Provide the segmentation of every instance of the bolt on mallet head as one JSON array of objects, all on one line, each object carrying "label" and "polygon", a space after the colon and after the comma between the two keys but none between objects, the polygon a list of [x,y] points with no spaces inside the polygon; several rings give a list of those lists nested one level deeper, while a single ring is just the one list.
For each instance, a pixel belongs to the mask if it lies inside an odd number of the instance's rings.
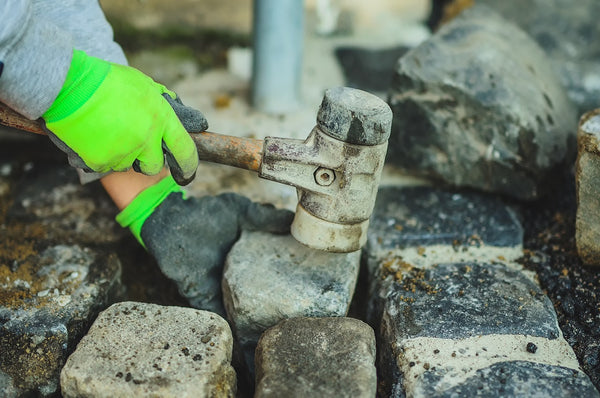
[{"label": "bolt on mallet head", "polygon": [[291,228],[292,235],[300,242],[312,248],[334,252],[352,252],[360,249],[366,241],[369,219],[373,210],[390,134],[392,119],[392,111],[384,101],[374,95],[353,88],[337,87],[326,91],[317,116],[317,124],[305,141],[268,137],[265,141],[265,148],[260,176],[295,186],[297,190],[299,201]]}]

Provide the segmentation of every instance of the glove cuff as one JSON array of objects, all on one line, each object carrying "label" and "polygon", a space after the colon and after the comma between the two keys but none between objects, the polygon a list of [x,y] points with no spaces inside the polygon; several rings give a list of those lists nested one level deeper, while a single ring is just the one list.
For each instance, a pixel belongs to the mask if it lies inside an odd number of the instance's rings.
[{"label": "glove cuff", "polygon": [[106,77],[111,67],[110,63],[88,55],[84,52],[79,50],[73,50],[73,56],[65,81],[61,90],[51,106],[42,116],[47,123],[56,122],[72,114],[84,104],[96,91]]},{"label": "glove cuff", "polygon": [[159,205],[164,201],[166,197],[175,192],[180,192],[185,197],[184,193],[180,187],[170,175],[155,184],[149,187],[137,195],[131,203],[116,216],[116,221],[124,228],[128,227],[137,240],[145,247],[141,237],[141,230],[144,223]]}]

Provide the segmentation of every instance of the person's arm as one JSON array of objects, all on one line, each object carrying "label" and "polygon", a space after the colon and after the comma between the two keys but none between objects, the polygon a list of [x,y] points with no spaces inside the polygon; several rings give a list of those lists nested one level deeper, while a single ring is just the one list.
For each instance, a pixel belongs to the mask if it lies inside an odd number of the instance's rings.
[{"label": "person's arm", "polygon": [[149,176],[135,172],[133,169],[126,172],[119,172],[111,173],[101,178],[100,180],[105,190],[120,211],[124,209],[142,192],[146,189],[156,184],[169,175],[166,168],[160,173],[153,176]]},{"label": "person's arm", "polygon": [[31,119],[37,119],[50,107],[61,89],[70,66],[73,49],[73,42],[71,36],[56,26],[42,19],[36,18],[33,11],[33,6],[30,0],[3,0],[0,4],[0,14],[2,18],[0,25],[0,60],[3,64],[3,70],[0,76],[0,101],[4,103],[21,114]]},{"label": "person's arm", "polygon": [[[71,35],[45,20],[32,9],[32,1],[7,0],[0,4],[0,14],[4,19],[0,32],[0,60],[4,66],[0,82],[0,101],[32,120],[42,116],[50,137],[57,146],[68,154],[70,163],[79,168],[100,173],[129,170],[132,166],[136,171],[151,175],[159,173],[164,165],[166,157],[175,180],[182,185],[189,183],[194,177],[198,162],[196,147],[185,130],[202,131],[207,128],[206,118],[199,112],[188,108],[185,112],[191,125],[183,126],[173,108],[184,109],[176,94],[136,69],[95,57],[77,48],[71,38],[83,32],[75,32]],[[62,5],[48,2],[56,9],[65,8],[65,12],[73,11]],[[85,19],[76,12],[72,16],[77,23]]]}]

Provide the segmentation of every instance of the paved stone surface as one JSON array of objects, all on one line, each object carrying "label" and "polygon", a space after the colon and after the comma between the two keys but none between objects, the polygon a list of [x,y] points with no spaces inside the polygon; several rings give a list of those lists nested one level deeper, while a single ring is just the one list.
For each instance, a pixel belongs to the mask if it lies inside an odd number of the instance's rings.
[{"label": "paved stone surface", "polygon": [[515,212],[506,206],[497,198],[483,194],[471,192],[452,192],[426,186],[380,188],[365,249],[369,274],[375,277],[370,278],[369,297],[369,323],[378,324],[383,304],[382,300],[389,294],[388,290],[395,280],[395,274],[402,271],[423,273],[421,269],[437,263],[456,263],[480,261],[497,262],[514,260],[522,255],[522,241],[523,231]]},{"label": "paved stone surface", "polygon": [[375,337],[372,329],[366,324],[356,319],[339,317],[341,318],[294,318],[283,321],[264,332],[258,344],[256,358],[256,388],[255,397],[305,397],[309,396],[334,397],[375,397],[377,382],[375,366]]},{"label": "paved stone surface", "polygon": [[578,253],[585,264],[592,265],[600,265],[600,193],[598,189],[600,181],[600,148],[599,144],[600,132],[600,110],[594,110],[582,116],[578,134],[578,154],[576,172],[577,197],[576,240]]},{"label": "paved stone surface", "polygon": [[59,390],[59,373],[67,358],[98,312],[105,308],[123,292],[120,277],[120,263],[116,257],[76,246],[57,245],[48,247],[37,253],[33,251],[23,259],[14,258],[12,265],[0,263],[0,367],[0,391],[5,397],[26,396],[50,396]]},{"label": "paved stone surface", "polygon": [[[476,193],[454,193],[428,187],[381,188],[373,220],[371,234],[366,249],[371,280],[370,319],[379,332],[378,361],[381,378],[380,393],[385,395],[422,397],[435,396],[449,397],[456,393],[471,393],[508,396],[521,393],[544,394],[552,387],[567,394],[596,392],[588,377],[581,371],[575,354],[562,335],[552,303],[539,288],[533,273],[514,261],[522,255],[522,228],[513,211],[496,198]],[[563,374],[572,375],[569,379],[559,378]]]},{"label": "paved stone surface", "polygon": [[565,170],[563,174],[556,177],[561,182],[550,196],[551,200],[532,203],[522,206],[523,224],[526,232],[524,241],[525,255],[519,261],[527,268],[535,271],[542,288],[552,301],[558,316],[558,321],[564,336],[576,353],[581,367],[590,377],[596,388],[600,388],[600,309],[597,304],[600,293],[600,274],[598,267],[586,266],[578,255],[576,245],[576,216],[577,208],[575,176],[573,170]]},{"label": "paved stone surface", "polygon": [[254,351],[261,334],[268,328],[287,318],[306,316],[315,317],[346,316],[350,305],[359,272],[360,251],[346,254],[332,253],[314,250],[300,244],[290,235],[274,235],[265,233],[244,231],[240,239],[234,246],[227,257],[223,279],[223,291],[226,311],[244,355],[245,361],[252,375],[254,366]]},{"label": "paved stone surface", "polygon": [[[528,217],[537,218],[537,223],[543,222],[543,228],[530,228],[528,233],[534,250],[526,253],[531,269],[535,269],[559,312],[564,335],[576,351],[585,370],[592,373],[598,386],[599,352],[598,342],[599,329],[597,299],[598,274],[594,269],[582,267],[576,253],[574,241],[574,206],[566,214],[563,208],[551,204],[575,193],[570,184],[561,187],[548,199],[533,203]],[[304,108],[299,112],[281,117],[271,118],[253,112],[245,101],[248,91],[247,81],[242,81],[223,70],[192,76],[188,66],[182,67],[182,62],[175,63],[171,79],[184,77],[184,81],[174,85],[187,103],[203,110],[209,118],[212,130],[220,132],[261,138],[265,135],[289,135],[303,139],[313,126],[315,113],[322,96],[322,88],[344,84],[338,71],[339,67],[331,57],[331,48],[354,46],[358,44],[344,36],[344,32],[339,31],[325,40],[309,37],[303,89],[309,104],[307,113]],[[466,373],[459,374],[463,381],[448,390],[459,395],[476,395],[472,392],[494,396],[534,395],[530,391],[522,392],[511,376],[528,379],[527,384],[541,389],[544,396],[552,395],[534,378],[541,376],[543,381],[557,391],[571,391],[562,395],[574,395],[589,396],[585,389],[574,392],[563,387],[586,381],[579,372],[573,372],[567,360],[561,367],[545,363],[531,363],[528,356],[540,357],[549,350],[560,351],[561,345],[554,345],[541,337],[511,335],[514,340],[506,346],[519,352],[520,361],[506,362],[477,366],[470,377],[464,379]],[[383,241],[389,237],[395,242],[393,254],[402,256],[407,263],[419,268],[428,264],[423,254],[439,263],[457,264],[480,259],[496,266],[507,263],[515,257],[516,248],[505,249],[484,244],[482,252],[478,237],[470,233],[461,233],[454,231],[449,235],[457,237],[456,245],[435,244],[412,247],[409,239],[419,240],[414,234],[406,241],[395,236],[393,232],[401,228],[408,230],[416,219],[406,216],[407,224],[402,221],[390,221],[389,230],[377,238]],[[539,37],[533,36],[544,49],[548,50],[543,41],[559,48],[570,50],[576,49],[578,45],[593,47],[600,42],[588,39],[598,27],[574,21],[575,41],[562,41],[571,37],[564,34],[564,28],[569,25],[565,19],[582,12],[577,18],[594,18],[597,13],[587,12],[588,6],[572,6],[568,0],[552,0],[541,5],[536,1],[514,4],[512,0],[500,2],[489,2],[516,12],[516,16],[526,20],[523,29],[527,30],[533,26],[527,19],[538,19],[551,9],[558,10],[563,16],[560,23],[542,22],[536,29],[542,29]],[[273,201],[294,208],[296,195],[293,189],[270,182],[259,183],[254,174],[231,168],[203,164],[199,178],[192,186],[188,187],[189,191],[214,194],[226,190],[236,190],[259,200]],[[33,201],[26,210],[19,213],[18,219],[24,222],[28,220],[43,221],[53,216],[47,210],[62,211],[61,207],[74,200],[80,195],[90,195],[92,202],[82,201],[81,209],[72,208],[72,212],[85,210],[79,214],[87,220],[81,223],[68,212],[61,212],[62,216],[53,219],[59,223],[64,222],[57,242],[77,243],[77,234],[86,231],[94,232],[89,227],[98,227],[97,220],[86,212],[100,195],[98,189],[88,187],[73,195],[75,186],[54,191],[54,197],[67,197],[66,201],[53,201],[44,196],[41,208]],[[46,152],[37,153],[33,162],[29,144],[17,148],[2,141],[0,151],[3,155],[0,165],[0,215],[12,198],[11,193],[15,182],[48,166],[39,159],[46,160]],[[8,234],[2,235],[7,226],[4,222],[0,229],[1,243],[5,245],[0,256],[3,264],[11,264],[15,258],[20,258],[20,250],[33,242],[37,245],[43,236],[39,235],[42,229],[20,229],[16,234],[10,225]],[[124,246],[119,242],[120,257],[132,255],[141,265],[132,272],[129,282],[134,281],[136,294],[148,298],[151,290],[166,290],[166,281],[162,279],[148,278],[152,264],[147,264],[147,258],[133,255],[132,245]],[[599,70],[594,62],[578,63],[578,69],[568,59],[560,61],[575,83],[569,90],[570,98],[576,100],[578,94],[598,86],[596,76]],[[453,339],[440,339],[422,336],[414,339],[411,352],[421,358],[426,356],[419,352],[419,344],[425,342],[433,344],[425,347],[439,347],[454,342],[467,352],[483,355],[482,344],[489,350],[493,342],[474,340],[479,337],[466,338],[460,341]],[[406,44],[402,35],[389,34],[373,40],[373,36],[359,36],[359,49],[384,49]],[[382,3],[378,1],[361,4],[360,18],[377,22],[376,26],[370,25],[366,30],[383,27],[381,18],[373,18]],[[188,12],[190,20],[197,18],[199,6],[213,8],[217,3],[225,9],[238,0],[214,2],[195,0],[193,12]],[[419,384],[429,395],[433,395],[429,387],[439,382],[440,374],[415,365],[412,369],[421,369],[423,376],[437,381]],[[18,393],[6,374],[0,371],[0,395],[7,396]],[[133,5],[116,0],[126,7],[153,7],[154,3],[161,7],[160,2],[148,1]],[[239,21],[236,16],[226,13],[220,13],[228,21]],[[533,343],[537,348],[536,353],[527,352],[528,343]],[[133,60],[141,66],[149,61],[146,57]],[[223,27],[221,19],[211,17],[210,22]],[[6,237],[22,237],[20,244],[15,246],[15,239],[9,241]],[[173,17],[175,5],[169,4],[169,10],[168,17]],[[167,62],[159,62],[156,71],[166,68]],[[43,183],[43,179],[35,181],[27,179],[27,183],[34,185]],[[99,237],[117,241],[116,235],[109,235]],[[399,270],[398,263],[390,262],[395,273]],[[526,7],[536,7],[535,12],[523,11]],[[42,189],[30,197],[47,194]],[[88,239],[94,235],[86,232],[80,235]],[[187,8],[190,2],[180,2],[181,8]],[[385,22],[393,21],[393,16],[387,14]],[[42,209],[41,218],[35,216],[37,209]],[[152,26],[154,16],[149,19],[150,23],[139,27]],[[441,352],[429,356],[435,358],[445,352],[438,348]],[[18,157],[22,162],[4,161]],[[249,3],[244,1],[244,5],[234,11],[239,12]],[[112,215],[106,218],[108,224],[112,223]],[[590,97],[594,102],[599,97],[595,94]],[[354,1],[343,0],[335,3],[350,3]],[[507,228],[504,235],[510,235],[511,228]],[[395,7],[405,3],[394,1]],[[143,16],[133,11],[133,17]],[[406,25],[394,23],[397,28]],[[51,187],[46,186],[45,190],[50,193]],[[501,373],[505,375],[508,369],[510,374],[506,378]],[[427,3],[417,0],[421,5]],[[113,0],[101,0],[105,3]],[[438,241],[445,241],[438,236]],[[392,277],[385,280],[396,280]]]},{"label": "paved stone surface", "polygon": [[445,25],[430,38],[400,58],[391,87],[389,101],[394,113],[394,126],[388,152],[388,161],[415,173],[436,178],[453,185],[471,187],[523,199],[533,199],[545,193],[552,178],[554,169],[571,160],[575,154],[575,129],[577,116],[573,107],[543,51],[527,34],[501,17],[490,8],[476,5]]},{"label": "paved stone surface", "polygon": [[226,321],[214,313],[189,308],[160,306],[146,303],[122,302],[112,306],[100,314],[73,354],[69,358],[61,374],[61,386],[64,397],[92,396],[97,397],[121,397],[144,396],[177,397],[235,397],[236,385],[235,370],[230,366],[233,342],[230,329]]}]

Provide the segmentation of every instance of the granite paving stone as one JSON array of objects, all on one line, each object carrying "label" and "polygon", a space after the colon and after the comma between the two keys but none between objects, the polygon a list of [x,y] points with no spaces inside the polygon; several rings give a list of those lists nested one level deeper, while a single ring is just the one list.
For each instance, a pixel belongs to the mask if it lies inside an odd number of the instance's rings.
[{"label": "granite paving stone", "polygon": [[582,372],[572,349],[562,335],[552,303],[540,288],[534,274],[515,261],[522,255],[522,228],[513,209],[499,200],[481,193],[450,191],[426,187],[387,187],[380,190],[366,251],[370,280],[371,300],[369,318],[378,334],[378,367],[381,379],[380,393],[387,396],[450,397],[460,393],[493,396],[544,395],[551,387],[567,395],[577,393],[597,393],[588,376]]},{"label": "granite paving stone", "polygon": [[328,396],[356,398],[361,397],[370,398],[375,396],[377,381],[375,365],[375,338],[373,330],[365,323],[357,319],[342,317],[309,318],[301,317],[284,320],[266,331],[259,341],[256,353],[256,388],[255,397],[287,397]]}]

